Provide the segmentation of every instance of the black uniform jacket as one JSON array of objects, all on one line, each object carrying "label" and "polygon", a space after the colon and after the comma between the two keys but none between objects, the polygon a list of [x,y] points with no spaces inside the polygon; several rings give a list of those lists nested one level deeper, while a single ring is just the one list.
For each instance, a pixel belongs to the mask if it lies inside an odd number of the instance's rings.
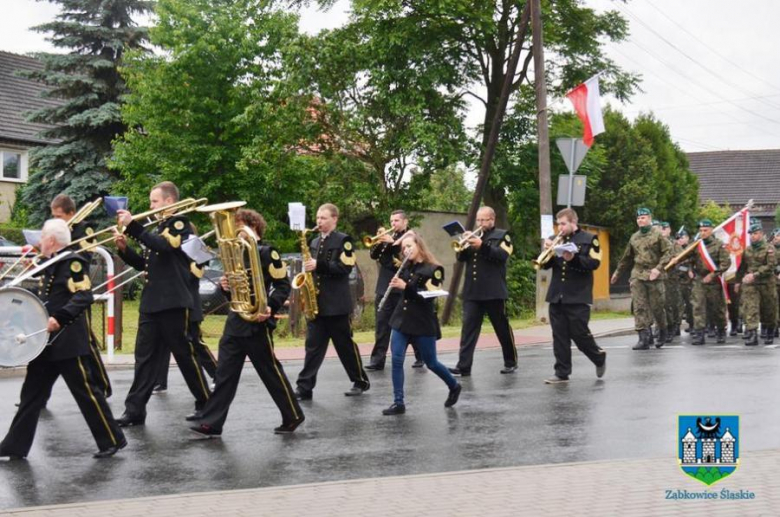
[{"label": "black uniform jacket", "polygon": [[204,316],[202,308],[202,301],[200,295],[200,281],[204,274],[207,263],[202,264],[198,264],[191,260],[190,263],[190,269],[189,282],[190,292],[193,299],[193,306],[189,314],[189,321],[195,323],[204,321]]},{"label": "black uniform jacket", "polygon": [[545,300],[550,303],[593,304],[593,271],[599,267],[601,260],[601,254],[600,243],[595,235],[578,229],[575,233],[564,238],[564,243],[571,242],[577,246],[578,250],[571,261],[567,262],[561,257],[555,256],[543,265],[544,269],[553,269],[551,283]]},{"label": "black uniform jacket", "polygon": [[415,263],[404,268],[399,277],[407,283],[402,299],[398,301],[390,320],[390,327],[411,336],[436,336],[436,340],[441,338],[441,333],[436,311],[435,298],[424,299],[419,293],[421,291],[441,289],[444,279],[444,270],[442,266],[424,263]]},{"label": "black uniform jacket", "polygon": [[[385,293],[391,279],[396,273],[402,259],[402,255],[401,246],[390,243],[381,242],[370,248],[370,255],[373,260],[377,261],[379,267],[378,276],[375,292],[379,299]],[[391,235],[394,241],[400,238],[405,232],[395,232]]]},{"label": "black uniform jacket", "polygon": [[190,267],[191,259],[181,250],[181,245],[192,233],[191,225],[185,217],[178,216],[169,218],[159,223],[155,229],[145,230],[142,225],[134,220],[126,229],[129,237],[144,247],[143,256],[136,252],[128,246],[125,251],[119,253],[120,257],[132,267],[140,271],[145,271],[145,285],[141,296],[140,313],[154,313],[172,309],[183,308],[192,309],[196,306],[192,294],[192,273]]},{"label": "black uniform jacket", "polygon": [[349,284],[349,275],[356,262],[355,250],[351,237],[341,232],[333,231],[323,239],[321,234],[314,238],[310,245],[312,256],[318,263],[314,272],[315,284],[318,290],[318,316],[334,316],[351,314],[353,307],[352,297]]},{"label": "black uniform jacket", "polygon": [[470,247],[463,251],[456,254],[457,261],[466,262],[466,271],[464,283],[463,299],[476,301],[485,300],[508,299],[508,290],[506,280],[506,268],[507,260],[513,252],[513,246],[509,235],[506,230],[495,228],[484,233],[482,239],[483,243],[479,250]]},{"label": "black uniform jacket", "polygon": [[[38,359],[53,361],[68,359],[90,354],[89,341],[89,333],[86,310],[94,302],[89,275],[89,261],[83,255],[72,253],[68,257],[56,262],[44,270],[40,297],[48,312],[61,325],[61,330],[51,333],[49,339],[51,345],[47,347]],[[64,250],[59,253],[68,253]]]},{"label": "black uniform jacket", "polygon": [[[287,272],[287,266],[282,260],[277,250],[270,246],[259,244],[258,248],[263,274],[263,278],[267,296],[267,303],[271,310],[272,316],[276,315],[291,293],[291,284]],[[264,322],[247,322],[236,313],[231,311],[228,316],[225,327],[224,334],[233,336],[247,337],[259,332],[266,332],[266,325],[272,329],[277,325],[274,317],[270,318]]]}]

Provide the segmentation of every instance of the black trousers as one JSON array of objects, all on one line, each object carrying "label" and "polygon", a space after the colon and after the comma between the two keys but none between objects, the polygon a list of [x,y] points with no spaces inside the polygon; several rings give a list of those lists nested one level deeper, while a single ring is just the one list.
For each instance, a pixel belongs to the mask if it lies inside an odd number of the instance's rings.
[{"label": "black trousers", "polygon": [[602,366],[606,359],[606,354],[597,344],[590,331],[588,326],[591,308],[586,304],[574,304],[553,303],[549,304],[549,314],[553,336],[553,350],[556,362],[554,368],[556,376],[562,378],[568,378],[572,371],[571,354],[571,341],[597,366]]},{"label": "black trousers", "polygon": [[124,435],[116,423],[101,389],[95,381],[90,371],[86,355],[74,358],[56,361],[34,360],[28,364],[25,379],[22,387],[20,405],[6,436],[0,445],[0,455],[15,455],[26,457],[32,445],[40,413],[50,396],[52,388],[58,377],[62,376],[77,403],[100,450],[104,450],[124,441]]},{"label": "black trousers", "polygon": [[188,386],[196,401],[196,408],[200,409],[208,399],[210,394],[207,384],[196,357],[194,348],[188,337],[187,309],[173,309],[156,313],[140,313],[138,331],[135,350],[135,369],[133,382],[125,401],[126,413],[132,417],[145,416],[147,403],[151,395],[159,374],[159,365],[167,355],[169,349],[172,353]]},{"label": "black trousers", "polygon": [[485,314],[487,314],[501,345],[505,367],[517,366],[517,351],[514,340],[514,336],[505,309],[505,300],[483,300],[479,301],[463,300],[463,319],[461,335],[459,360],[456,368],[464,372],[471,372],[473,358]]},{"label": "black trousers", "polygon": [[[189,327],[188,337],[195,350],[198,361],[203,370],[208,374],[211,379],[215,379],[217,365],[217,361],[208,347],[203,340],[200,328],[200,322],[190,322]],[[163,354],[156,385],[167,388],[170,365],[171,353]]]},{"label": "black trousers", "polygon": [[[401,294],[395,294],[390,296],[381,311],[379,311],[379,304],[381,300],[381,294],[375,300],[375,343],[371,353],[370,362],[371,365],[384,366],[389,346],[391,333],[390,320],[393,312],[397,304],[401,298]],[[421,360],[422,357],[415,343],[410,343],[413,349],[416,360]]]},{"label": "black trousers", "polygon": [[297,388],[304,393],[312,392],[316,384],[317,373],[326,355],[328,343],[332,340],[340,360],[351,382],[359,387],[367,389],[370,385],[367,375],[363,368],[361,356],[357,345],[352,338],[352,332],[349,315],[341,315],[337,316],[319,316],[312,321],[308,322],[305,346],[305,358],[303,367],[297,380]]},{"label": "black trousers", "polygon": [[219,359],[216,374],[216,385],[213,393],[203,410],[200,422],[221,431],[226,420],[230,406],[235,396],[245,361],[248,357],[278,408],[282,416],[283,425],[299,420],[303,415],[292,388],[281,364],[277,359],[274,353],[271,331],[264,326],[263,330],[251,336],[243,337],[224,335],[219,343]]}]

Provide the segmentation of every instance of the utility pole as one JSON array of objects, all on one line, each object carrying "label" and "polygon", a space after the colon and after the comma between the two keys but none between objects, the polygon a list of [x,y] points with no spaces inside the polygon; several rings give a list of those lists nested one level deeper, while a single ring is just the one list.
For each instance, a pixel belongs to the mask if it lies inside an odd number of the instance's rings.
[{"label": "utility pole", "polygon": [[[538,157],[541,225],[543,229],[545,218],[553,218],[551,187],[549,136],[547,110],[547,92],[545,74],[542,24],[541,15],[541,0],[530,0],[531,10],[532,42],[534,65],[537,120]],[[549,283],[549,273],[541,269],[536,274],[536,319],[547,322],[547,315],[545,309],[545,299]],[[540,236],[540,242],[546,236]]]},{"label": "utility pole", "polygon": [[[466,229],[473,229],[476,218],[476,213],[479,207],[488,183],[487,182],[499,135],[518,65],[523,43],[530,19],[530,5],[527,1],[521,15],[513,50],[508,63],[497,107],[482,159],[480,171],[475,189],[467,216]],[[442,320],[444,324],[449,322],[458,293],[460,280],[463,273],[463,262],[456,262],[454,267],[448,295],[442,315]],[[548,192],[549,190],[549,165],[548,167]]]}]

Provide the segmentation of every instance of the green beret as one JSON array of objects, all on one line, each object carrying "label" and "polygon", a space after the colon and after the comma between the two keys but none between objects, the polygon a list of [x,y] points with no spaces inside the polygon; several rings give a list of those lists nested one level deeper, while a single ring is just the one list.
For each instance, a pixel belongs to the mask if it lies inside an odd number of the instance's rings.
[{"label": "green beret", "polygon": [[662,228],[669,228],[670,226],[670,224],[668,222],[664,221],[663,220],[660,224]]},{"label": "green beret", "polygon": [[652,225],[655,226],[659,226],[661,224],[659,220],[655,219],[652,220]]},{"label": "green beret", "polygon": [[763,231],[763,228],[760,222],[754,222],[750,225],[749,232],[751,234],[756,232]]},{"label": "green beret", "polygon": [[712,228],[713,226],[713,222],[709,219],[706,218],[699,221],[698,226],[700,228],[707,227]]},{"label": "green beret", "polygon": [[773,231],[773,237],[778,237],[776,236],[780,235],[780,228],[775,228]]},{"label": "green beret", "polygon": [[642,207],[638,208],[636,213],[637,217],[647,215],[647,216],[652,215],[652,213],[650,209],[645,207]]}]

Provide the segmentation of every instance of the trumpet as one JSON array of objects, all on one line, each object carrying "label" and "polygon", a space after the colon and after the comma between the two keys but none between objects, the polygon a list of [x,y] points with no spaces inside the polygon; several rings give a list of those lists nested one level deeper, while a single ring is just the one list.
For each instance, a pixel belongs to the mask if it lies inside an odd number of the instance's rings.
[{"label": "trumpet", "polygon": [[540,269],[555,256],[555,252],[554,248],[561,243],[564,236],[561,231],[554,239],[549,247],[543,250],[537,258],[531,261],[533,265],[536,270]]},{"label": "trumpet", "polygon": [[480,238],[484,235],[484,229],[480,224],[474,231],[470,232],[466,232],[458,239],[452,241],[451,245],[453,250],[457,252],[462,252],[470,247],[469,239],[473,237]]},{"label": "trumpet", "polygon": [[380,232],[373,236],[366,235],[362,239],[362,243],[366,248],[370,248],[379,243],[379,241],[382,237],[391,233],[395,230],[391,228],[384,231]]}]

